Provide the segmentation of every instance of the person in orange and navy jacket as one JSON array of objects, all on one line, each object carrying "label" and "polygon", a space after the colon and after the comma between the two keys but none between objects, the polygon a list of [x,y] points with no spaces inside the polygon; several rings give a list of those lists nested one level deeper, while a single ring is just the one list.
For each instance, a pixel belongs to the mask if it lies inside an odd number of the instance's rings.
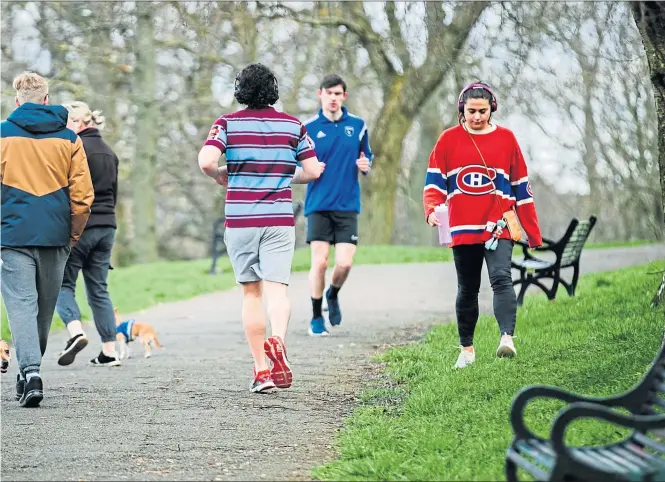
[{"label": "person in orange and navy jacket", "polygon": [[465,86],[458,98],[459,125],[445,130],[440,136],[430,155],[423,197],[425,219],[432,226],[440,225],[440,221],[435,212],[437,206],[447,202],[454,260],[458,279],[456,311],[461,350],[455,367],[462,368],[476,361],[473,338],[479,314],[478,299],[483,261],[487,262],[489,276],[494,295],[494,313],[499,325],[501,337],[496,355],[512,357],[516,354],[513,338],[516,321],[517,304],[511,276],[511,261],[513,242],[508,229],[502,224],[504,212],[514,209],[532,248],[543,243],[526,164],[517,140],[513,132],[492,122],[491,117],[498,107],[495,95],[487,84],[478,82]]},{"label": "person in orange and navy jacket", "polygon": [[91,211],[94,194],[87,160],[81,140],[72,130],[67,129],[68,111],[62,106],[48,106],[48,83],[36,73],[26,72],[14,79],[17,107],[1,125],[1,172],[2,178],[0,251],[2,263],[1,272],[2,277],[1,290],[5,304],[19,367],[16,397],[22,407],[37,407],[43,399],[43,385],[40,373],[41,360],[44,353],[65,266],[71,247],[75,245],[84,229]]}]

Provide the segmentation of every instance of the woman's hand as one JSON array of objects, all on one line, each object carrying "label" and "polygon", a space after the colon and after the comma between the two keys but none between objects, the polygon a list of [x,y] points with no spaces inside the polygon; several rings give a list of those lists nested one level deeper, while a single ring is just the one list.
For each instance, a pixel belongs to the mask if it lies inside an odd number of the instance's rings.
[{"label": "woman's hand", "polygon": [[430,213],[427,219],[427,223],[431,226],[440,226],[441,224],[434,211]]}]

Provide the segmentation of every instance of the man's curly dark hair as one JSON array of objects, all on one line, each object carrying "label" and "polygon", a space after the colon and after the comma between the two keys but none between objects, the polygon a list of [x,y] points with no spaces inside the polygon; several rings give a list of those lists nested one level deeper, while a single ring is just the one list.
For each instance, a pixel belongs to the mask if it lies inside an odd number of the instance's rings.
[{"label": "man's curly dark hair", "polygon": [[279,98],[278,89],[278,84],[275,76],[272,71],[262,64],[258,63],[247,66],[236,76],[235,91],[234,95],[239,104],[247,105],[250,108],[259,108],[275,104]]}]

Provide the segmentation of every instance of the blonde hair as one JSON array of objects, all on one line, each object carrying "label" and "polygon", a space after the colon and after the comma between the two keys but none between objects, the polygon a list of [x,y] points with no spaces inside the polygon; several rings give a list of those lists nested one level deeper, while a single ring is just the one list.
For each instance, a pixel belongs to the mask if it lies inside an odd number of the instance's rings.
[{"label": "blonde hair", "polygon": [[70,117],[74,120],[82,120],[85,126],[94,126],[101,130],[105,125],[105,118],[100,110],[91,111],[91,110],[87,104],[81,101],[75,101],[63,105],[68,110]]},{"label": "blonde hair", "polygon": [[17,76],[13,82],[13,87],[16,91],[16,96],[20,104],[27,102],[36,103],[43,103],[48,93],[48,83],[43,77],[33,72],[26,71]]}]

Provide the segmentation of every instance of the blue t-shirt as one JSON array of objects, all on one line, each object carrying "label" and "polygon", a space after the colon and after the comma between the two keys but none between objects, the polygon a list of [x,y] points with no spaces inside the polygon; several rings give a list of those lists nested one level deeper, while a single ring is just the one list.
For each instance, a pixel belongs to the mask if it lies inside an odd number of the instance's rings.
[{"label": "blue t-shirt", "polygon": [[304,123],[315,150],[318,160],[326,164],[325,170],[320,178],[307,184],[304,212],[305,216],[318,211],[353,211],[360,213],[360,188],[356,163],[362,151],[370,161],[370,167],[373,156],[370,146],[366,122],[361,118],[349,113],[346,107],[342,107],[342,117],[336,122],[331,121],[325,117],[320,109],[318,114]]},{"label": "blue t-shirt", "polygon": [[116,333],[124,335],[127,343],[133,340],[132,334],[132,330],[135,320],[131,319],[132,320],[127,320],[116,326]]}]

